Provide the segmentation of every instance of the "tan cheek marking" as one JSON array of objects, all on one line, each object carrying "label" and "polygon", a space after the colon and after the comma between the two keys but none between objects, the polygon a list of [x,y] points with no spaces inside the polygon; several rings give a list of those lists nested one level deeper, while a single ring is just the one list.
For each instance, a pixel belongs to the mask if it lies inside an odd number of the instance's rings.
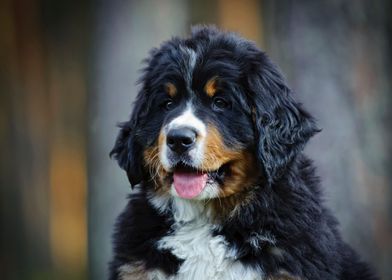
[{"label": "tan cheek marking", "polygon": [[141,262],[134,262],[136,263],[123,265],[118,269],[119,275],[119,279],[122,280],[140,280],[147,279],[147,271],[145,268],[144,264]]},{"label": "tan cheek marking", "polygon": [[237,158],[233,159],[232,164],[231,162],[230,169],[231,173],[229,178],[224,182],[224,186],[222,190],[223,196],[230,196],[238,193],[247,188],[251,187],[256,181],[258,173],[255,162],[254,156],[247,152],[242,151]]},{"label": "tan cheek marking", "polygon": [[253,155],[245,151],[240,151],[237,157],[230,162],[230,175],[225,180],[223,185],[220,189],[219,199],[212,200],[212,206],[213,212],[217,217],[226,218],[236,214],[242,207],[247,207],[254,198],[254,192],[248,191],[258,183],[259,173],[255,159]]},{"label": "tan cheek marking", "polygon": [[239,205],[244,203],[246,204],[253,199],[252,193],[244,191],[255,185],[261,173],[257,167],[255,156],[246,150],[240,149],[234,150],[236,149],[226,147],[218,130],[212,126],[208,126],[203,165],[203,169],[210,170],[215,170],[222,166],[223,164],[230,163],[230,174],[225,180],[223,185],[220,189],[219,199],[212,200],[211,202],[213,211],[217,217],[222,217],[226,216]]},{"label": "tan cheek marking", "polygon": [[243,150],[232,150],[227,148],[223,142],[221,135],[215,127],[209,126],[207,130],[207,135],[205,147],[205,152],[203,164],[203,169],[210,170],[216,170],[224,164],[230,162],[231,175],[225,182],[221,192],[221,197],[229,196],[239,192],[243,189],[253,184],[258,174],[254,156],[248,152]]},{"label": "tan cheek marking", "polygon": [[154,182],[155,182],[156,188],[162,189],[161,188],[161,187],[165,187],[167,185],[165,181],[165,179],[168,175],[161,164],[159,156],[161,147],[165,144],[165,137],[161,131],[159,135],[158,140],[152,147],[150,147],[144,151],[144,159],[145,165],[147,169],[150,173]]},{"label": "tan cheek marking", "polygon": [[270,276],[266,279],[269,280],[301,280],[301,279],[288,273],[289,272],[281,271],[283,272],[278,272],[276,275]]},{"label": "tan cheek marking", "polygon": [[216,93],[218,84],[217,77],[214,77],[207,81],[207,83],[205,85],[204,90],[209,97],[213,97],[215,94]]},{"label": "tan cheek marking", "polygon": [[168,83],[165,84],[165,90],[168,95],[172,98],[174,98],[175,97],[177,93],[177,89],[173,83],[168,82]]},{"label": "tan cheek marking", "polygon": [[216,128],[210,125],[207,129],[207,135],[205,143],[204,159],[203,164],[203,169],[208,170],[215,170],[219,168],[223,164],[228,162],[237,157],[238,152],[227,149],[224,144],[222,138],[220,134]]}]

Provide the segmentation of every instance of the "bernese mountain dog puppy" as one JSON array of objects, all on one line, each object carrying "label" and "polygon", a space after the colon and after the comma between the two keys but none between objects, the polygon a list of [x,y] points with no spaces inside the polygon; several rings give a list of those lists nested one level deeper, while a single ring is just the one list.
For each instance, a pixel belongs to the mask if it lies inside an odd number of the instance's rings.
[{"label": "bernese mountain dog puppy", "polygon": [[257,279],[269,280],[286,279],[364,280],[377,279],[369,268],[341,238],[336,220],[324,206],[318,179],[311,161],[302,153],[305,143],[319,131],[313,118],[294,99],[282,75],[268,57],[252,43],[232,33],[223,32],[213,27],[195,27],[188,38],[173,38],[151,52],[140,80],[141,85],[130,120],[122,124],[114,147],[111,153],[125,171],[134,190],[124,211],[118,218],[113,239],[114,257],[110,264],[110,280],[155,279],[201,280],[206,279],[244,280]]}]

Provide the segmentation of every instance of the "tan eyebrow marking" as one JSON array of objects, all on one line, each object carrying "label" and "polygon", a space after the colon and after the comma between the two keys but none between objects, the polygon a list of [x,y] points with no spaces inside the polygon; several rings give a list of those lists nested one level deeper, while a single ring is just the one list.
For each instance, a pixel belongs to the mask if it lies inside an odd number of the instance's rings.
[{"label": "tan eyebrow marking", "polygon": [[204,90],[209,97],[213,97],[215,94],[217,90],[218,86],[218,78],[219,77],[215,76],[214,77],[207,81],[207,83],[205,85]]},{"label": "tan eyebrow marking", "polygon": [[173,83],[169,82],[165,84],[165,90],[169,96],[173,98],[177,93],[177,89]]}]

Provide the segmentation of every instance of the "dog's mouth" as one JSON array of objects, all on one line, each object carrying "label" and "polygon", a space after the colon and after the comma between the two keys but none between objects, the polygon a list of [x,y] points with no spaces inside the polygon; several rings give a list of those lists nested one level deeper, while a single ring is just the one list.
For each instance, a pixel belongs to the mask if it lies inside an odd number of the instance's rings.
[{"label": "dog's mouth", "polygon": [[178,195],[183,198],[190,199],[194,198],[200,194],[209,183],[218,183],[219,185],[223,184],[225,177],[229,175],[230,168],[229,163],[223,165],[219,168],[215,170],[207,170],[199,169],[182,163],[178,163],[173,169],[173,172],[169,174],[170,178]]}]

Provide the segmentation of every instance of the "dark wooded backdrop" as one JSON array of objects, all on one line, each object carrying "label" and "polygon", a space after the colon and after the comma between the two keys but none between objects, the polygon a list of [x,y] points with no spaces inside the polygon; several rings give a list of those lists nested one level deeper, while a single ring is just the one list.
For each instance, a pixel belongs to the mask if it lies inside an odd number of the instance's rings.
[{"label": "dark wooded backdrop", "polygon": [[297,96],[318,120],[323,131],[310,142],[306,151],[315,161],[322,179],[327,203],[338,216],[345,239],[357,249],[365,259],[372,263],[384,279],[392,279],[392,174],[392,134],[392,97],[391,64],[392,35],[391,6],[389,1],[344,0],[324,1],[223,0],[153,1],[114,0],[110,1],[42,0],[3,0],[0,4],[0,145],[1,149],[0,182],[0,272],[4,279],[106,279],[107,262],[111,254],[110,235],[115,217],[125,204],[125,195],[130,192],[125,175],[108,156],[117,132],[115,124],[128,118],[137,89],[135,83],[143,59],[150,48],[175,35],[185,35],[193,23],[213,23],[224,28],[236,31],[257,42],[280,66]]}]

